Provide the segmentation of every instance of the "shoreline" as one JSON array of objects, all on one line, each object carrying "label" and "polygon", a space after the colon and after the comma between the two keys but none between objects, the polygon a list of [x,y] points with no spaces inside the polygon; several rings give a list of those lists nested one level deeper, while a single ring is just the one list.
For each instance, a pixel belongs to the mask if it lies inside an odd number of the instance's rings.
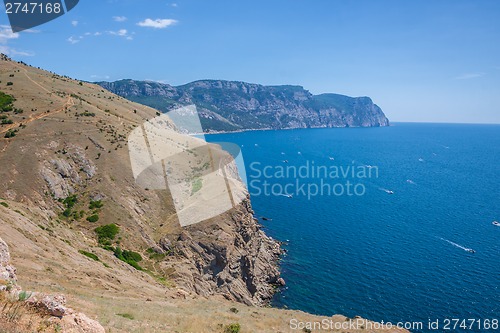
[{"label": "shoreline", "polygon": [[340,127],[342,126],[334,127],[305,127],[283,128],[272,128],[250,129],[241,129],[233,131],[214,131],[199,133],[191,133],[188,135],[211,135],[226,134],[239,133],[259,131],[271,131],[294,130],[318,129],[347,129],[351,128],[356,129],[360,129],[380,128],[391,127],[394,125],[390,124],[386,126],[346,126]]}]

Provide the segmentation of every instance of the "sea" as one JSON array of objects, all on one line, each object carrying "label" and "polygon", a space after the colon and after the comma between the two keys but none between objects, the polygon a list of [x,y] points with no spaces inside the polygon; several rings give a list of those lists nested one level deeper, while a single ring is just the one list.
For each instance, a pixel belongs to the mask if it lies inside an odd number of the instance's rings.
[{"label": "sea", "polygon": [[[241,132],[206,136],[209,142],[230,142],[239,146],[244,159],[246,178],[254,210],[267,234],[282,242],[286,253],[280,261],[281,273],[287,284],[274,296],[273,305],[280,308],[295,309],[326,316],[341,314],[349,317],[360,316],[369,320],[408,324],[421,322],[423,327],[413,326],[412,332],[437,332],[429,327],[429,322],[439,322],[439,331],[460,332],[500,332],[493,324],[500,319],[500,227],[491,223],[500,219],[500,125],[396,123],[389,127],[308,129]],[[458,321],[468,320],[470,327],[452,325]]]}]

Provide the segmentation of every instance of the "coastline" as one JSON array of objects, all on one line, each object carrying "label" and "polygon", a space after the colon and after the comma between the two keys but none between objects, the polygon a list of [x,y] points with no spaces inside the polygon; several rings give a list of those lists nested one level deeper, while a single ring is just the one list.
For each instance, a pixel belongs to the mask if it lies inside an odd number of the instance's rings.
[{"label": "coastline", "polygon": [[249,129],[241,129],[233,131],[211,131],[199,133],[191,133],[188,135],[212,135],[223,134],[242,133],[246,132],[265,131],[299,130],[314,129],[340,129],[357,128],[355,129],[364,128],[378,128],[389,127],[393,126],[391,122],[389,125],[385,126],[348,126],[328,127],[324,126],[308,127],[301,127],[279,128],[271,128]]}]

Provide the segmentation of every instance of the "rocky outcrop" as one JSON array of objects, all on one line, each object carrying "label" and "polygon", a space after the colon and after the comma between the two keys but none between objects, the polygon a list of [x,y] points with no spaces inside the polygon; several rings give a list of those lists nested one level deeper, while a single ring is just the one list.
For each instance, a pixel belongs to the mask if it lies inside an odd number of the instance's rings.
[{"label": "rocky outcrop", "polygon": [[165,112],[182,105],[193,104],[197,106],[201,119],[201,123],[205,132],[218,131],[229,131],[255,129],[281,129],[304,128],[339,127],[367,127],[388,126],[389,122],[382,110],[367,97],[361,97],[355,98],[337,94],[328,94],[314,95],[300,86],[268,86],[232,81],[210,80],[196,81],[182,86],[174,87],[167,84],[146,81],[122,80],[114,82],[99,82],[101,86],[123,97],[158,109]]},{"label": "rocky outcrop", "polygon": [[227,299],[258,306],[269,304],[277,285],[283,280],[280,276],[277,263],[281,254],[280,244],[264,234],[254,217],[248,198],[234,210],[219,217],[212,223],[204,223],[185,228],[174,242],[163,240],[159,244],[164,248],[169,248],[173,244],[176,254],[188,260],[184,267],[190,267],[179,272],[175,283],[181,288],[205,296],[220,294]]},{"label": "rocky outcrop", "polygon": [[[40,174],[47,184],[54,198],[59,199],[65,198],[69,195],[75,193],[75,187],[82,184],[86,180],[93,178],[96,175],[97,169],[94,163],[89,160],[85,154],[82,148],[74,145],[69,145],[64,147],[61,152],[66,158],[54,158],[49,161],[46,161],[40,168]],[[83,172],[83,177],[81,176],[79,172]]]},{"label": "rocky outcrop", "polygon": [[15,267],[10,265],[10,254],[8,250],[7,244],[0,238],[0,280],[4,282],[0,284],[0,292],[8,289],[10,285],[15,285],[17,280]]},{"label": "rocky outcrop", "polygon": [[[10,265],[10,255],[7,244],[0,238],[0,293],[6,293],[10,297],[4,298],[0,298],[0,307],[7,308],[1,304],[1,299],[10,299],[10,302],[18,302],[21,306],[25,306],[26,310],[33,309],[37,311],[29,314],[29,322],[31,325],[39,314],[42,319],[46,315],[52,317],[49,322],[59,328],[58,332],[71,333],[105,333],[104,328],[96,321],[89,318],[84,313],[79,313],[66,306],[66,299],[64,295],[49,295],[41,293],[22,291],[21,287],[17,285],[16,269]],[[18,323],[17,328],[21,330],[23,323],[20,309],[16,315]],[[0,311],[0,323],[3,315]]]}]

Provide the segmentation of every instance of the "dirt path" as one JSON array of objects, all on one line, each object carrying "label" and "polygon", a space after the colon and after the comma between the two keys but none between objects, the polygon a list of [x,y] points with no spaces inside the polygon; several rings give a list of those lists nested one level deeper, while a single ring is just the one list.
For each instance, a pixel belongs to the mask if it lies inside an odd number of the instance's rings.
[{"label": "dirt path", "polygon": [[71,96],[68,96],[68,97],[66,101],[63,105],[63,106],[55,110],[48,112],[44,112],[35,116],[31,116],[27,119],[23,121],[17,122],[13,124],[6,127],[0,129],[0,134],[1,134],[5,133],[11,129],[20,127],[20,126],[29,124],[30,123],[36,120],[42,119],[49,116],[59,113],[65,110],[70,107],[75,105],[74,100]]},{"label": "dirt path", "polygon": [[[29,118],[23,121],[17,122],[11,125],[4,127],[0,128],[0,134],[6,133],[8,131],[12,129],[17,128],[23,125],[26,125],[36,120],[42,119],[46,117],[51,116],[58,113],[63,111],[70,107],[75,105],[74,99],[70,96],[68,96],[64,104],[60,108],[53,110],[49,112],[44,112],[39,114],[35,116],[30,115]],[[34,80],[28,75],[28,71],[24,68],[20,66],[15,66],[24,72],[25,76],[34,84],[38,86],[45,91],[51,95],[55,94],[38,82]],[[62,101],[65,99],[61,97],[56,95],[55,96]],[[2,151],[3,153],[8,145],[7,145]]]},{"label": "dirt path", "polygon": [[23,71],[25,75],[28,79],[29,80],[34,84],[38,86],[42,89],[48,93],[52,95],[54,93],[47,89],[39,83],[34,80],[28,75],[28,71],[24,68],[16,65],[16,67]]}]

